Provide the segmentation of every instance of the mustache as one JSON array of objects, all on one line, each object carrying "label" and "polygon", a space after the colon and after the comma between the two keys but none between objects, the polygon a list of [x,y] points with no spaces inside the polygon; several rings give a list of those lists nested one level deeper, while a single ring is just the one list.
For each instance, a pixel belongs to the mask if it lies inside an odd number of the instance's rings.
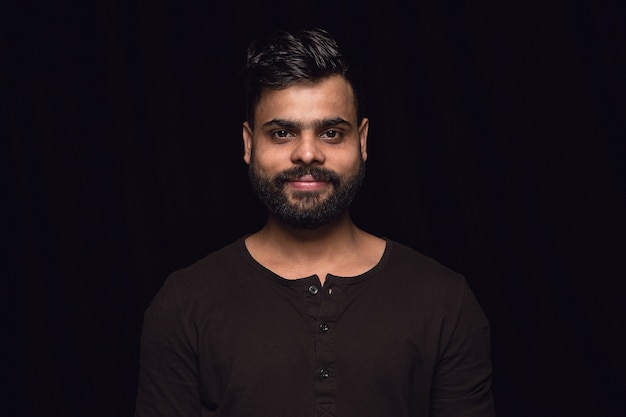
[{"label": "mustache", "polygon": [[273,181],[276,186],[281,186],[290,180],[307,175],[311,176],[316,180],[329,182],[336,187],[340,184],[340,177],[335,172],[325,168],[319,167],[305,167],[300,166],[292,168],[280,172],[274,177]]}]

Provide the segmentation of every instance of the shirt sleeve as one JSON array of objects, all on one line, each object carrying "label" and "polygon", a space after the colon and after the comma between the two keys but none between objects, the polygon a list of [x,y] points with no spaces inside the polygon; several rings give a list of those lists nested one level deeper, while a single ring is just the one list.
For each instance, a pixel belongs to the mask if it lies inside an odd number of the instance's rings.
[{"label": "shirt sleeve", "polygon": [[461,306],[458,311],[458,315],[448,335],[444,335],[444,344],[435,373],[431,395],[430,417],[494,417],[495,415],[491,386],[492,365],[490,359],[490,334],[489,323],[470,288],[465,283],[463,291]]},{"label": "shirt sleeve", "polygon": [[197,417],[201,416],[201,401],[199,387],[199,377],[198,362],[193,334],[182,315],[174,281],[168,279],[144,314],[144,321],[141,338],[139,379],[135,413],[135,417]]}]

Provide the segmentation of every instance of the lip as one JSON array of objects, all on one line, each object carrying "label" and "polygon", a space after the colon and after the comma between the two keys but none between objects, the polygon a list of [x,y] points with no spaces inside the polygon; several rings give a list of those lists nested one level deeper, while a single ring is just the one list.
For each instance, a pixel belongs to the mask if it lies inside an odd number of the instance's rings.
[{"label": "lip", "polygon": [[301,177],[295,178],[288,181],[288,185],[298,190],[318,190],[324,188],[328,183],[327,181],[315,179],[312,175],[306,175]]}]

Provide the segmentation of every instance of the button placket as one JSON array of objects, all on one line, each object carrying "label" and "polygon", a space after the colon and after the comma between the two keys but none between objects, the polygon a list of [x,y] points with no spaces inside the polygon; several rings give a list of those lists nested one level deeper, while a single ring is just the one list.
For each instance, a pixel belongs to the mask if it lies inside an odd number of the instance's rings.
[{"label": "button placket", "polygon": [[336,296],[336,289],[332,278],[326,280],[323,287],[318,287],[319,293],[315,296],[319,301],[319,312],[315,317],[314,339],[315,347],[315,376],[316,384],[315,388],[316,402],[317,406],[334,407],[335,402],[336,386],[335,364],[337,351],[334,331],[337,312],[340,301]]},{"label": "button placket", "polygon": [[[330,327],[328,322],[326,321],[322,321],[319,325],[318,327],[322,333],[326,333],[329,331]],[[330,287],[326,289],[326,292],[329,296],[333,294],[333,289],[334,288]],[[327,300],[327,304],[329,301],[331,300]]]}]

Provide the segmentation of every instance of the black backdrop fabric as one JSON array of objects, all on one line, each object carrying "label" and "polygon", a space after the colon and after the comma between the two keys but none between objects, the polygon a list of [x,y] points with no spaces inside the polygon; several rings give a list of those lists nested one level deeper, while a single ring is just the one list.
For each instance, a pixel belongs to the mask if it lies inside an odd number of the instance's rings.
[{"label": "black backdrop fabric", "polygon": [[132,416],[137,379],[139,338],[143,312],[169,273],[262,226],[265,213],[249,190],[240,137],[244,108],[238,76],[248,41],[275,30],[323,26],[354,52],[363,71],[367,115],[371,121],[367,178],[353,209],[354,220],[367,231],[405,243],[465,275],[492,323],[495,398],[499,416],[624,416],[623,291],[625,180],[624,116],[625,16],[620,2],[492,2],[480,1],[420,2],[384,1],[357,5],[325,0],[245,3],[205,1],[128,1],[121,2],[27,3],[9,16],[3,102],[6,183],[9,239],[5,265],[10,290],[19,290],[19,306],[6,314],[8,342],[21,358],[22,380],[9,391],[24,402],[12,415]]}]

